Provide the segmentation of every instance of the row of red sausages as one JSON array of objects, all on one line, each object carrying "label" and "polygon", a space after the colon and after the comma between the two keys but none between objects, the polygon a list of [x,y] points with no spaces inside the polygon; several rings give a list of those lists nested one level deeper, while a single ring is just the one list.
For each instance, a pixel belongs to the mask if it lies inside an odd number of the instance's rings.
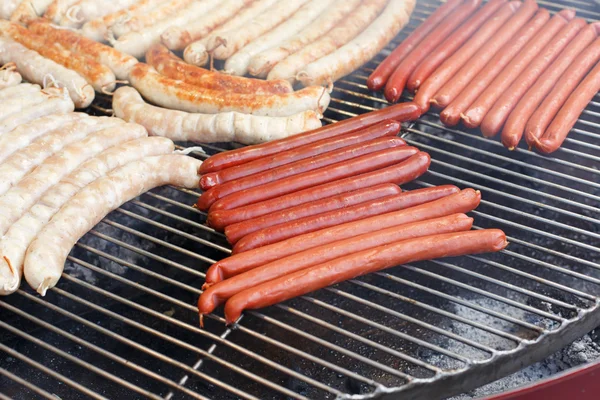
[{"label": "row of red sausages", "polygon": [[405,88],[415,94],[414,101],[425,113],[431,106],[441,110],[440,119],[446,126],[454,126],[461,122],[468,128],[480,127],[484,136],[492,137],[501,132],[502,143],[509,149],[515,149],[524,135],[527,145],[547,154],[556,151],[562,144],[583,110],[600,89],[600,23],[587,24],[582,18],[575,18],[575,10],[564,10],[551,17],[547,9],[539,8],[534,0],[517,1],[491,0],[480,8],[481,0],[449,0],[440,7],[387,57],[370,76],[367,83],[370,89],[379,90],[385,87],[384,94],[389,101],[396,102]]},{"label": "row of red sausages", "polygon": [[[447,185],[402,192],[399,185],[413,180],[427,171],[430,163],[429,155],[409,146],[395,135],[400,131],[400,122],[418,117],[416,107],[411,103],[397,105],[278,141],[218,154],[206,160],[200,170],[203,193],[197,203],[199,209],[208,211],[208,223],[216,229],[225,231],[226,237],[234,246],[233,255],[214,264],[209,268],[198,305],[201,317],[224,303],[227,323],[235,323],[243,310],[265,307],[359,275],[404,263],[434,258],[500,250],[506,245],[506,236],[499,230],[470,231],[473,220],[464,214],[474,209],[480,203],[480,193],[472,189],[461,190],[455,186]],[[376,123],[383,116],[396,118]]]}]

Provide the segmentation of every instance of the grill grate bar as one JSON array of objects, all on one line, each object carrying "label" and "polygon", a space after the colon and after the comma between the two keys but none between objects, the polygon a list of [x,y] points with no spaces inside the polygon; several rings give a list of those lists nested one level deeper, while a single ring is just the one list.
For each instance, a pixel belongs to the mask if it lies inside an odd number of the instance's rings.
[{"label": "grill grate bar", "polygon": [[[18,376],[3,368],[0,368],[0,375],[4,376],[17,383],[25,387],[40,396],[50,400],[56,400],[55,396],[43,389]],[[6,399],[11,400],[9,397],[0,393],[1,394],[0,399]]]}]

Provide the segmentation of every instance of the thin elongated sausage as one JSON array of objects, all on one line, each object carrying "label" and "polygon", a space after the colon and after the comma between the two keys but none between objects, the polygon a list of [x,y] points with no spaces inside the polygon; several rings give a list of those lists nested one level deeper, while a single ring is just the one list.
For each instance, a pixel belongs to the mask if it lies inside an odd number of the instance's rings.
[{"label": "thin elongated sausage", "polygon": [[138,63],[131,69],[130,80],[133,86],[147,99],[157,105],[167,108],[196,113],[213,113],[233,111],[256,115],[283,117],[311,110],[321,113],[327,108],[330,100],[329,94],[325,88],[315,86],[291,93],[260,95],[229,93],[225,96],[219,91],[202,88],[162,76],[146,64]]},{"label": "thin elongated sausage", "polygon": [[48,7],[45,13],[44,12],[44,17],[54,23],[59,24],[62,18],[66,12],[69,7],[80,0],[54,0]]},{"label": "thin elongated sausage", "polygon": [[10,99],[15,97],[19,98],[27,96],[27,95],[36,93],[42,90],[41,89],[40,85],[28,83],[23,83],[7,88],[0,91],[0,101],[6,101]]},{"label": "thin elongated sausage", "polygon": [[496,32],[492,38],[473,55],[471,59],[456,72],[450,81],[443,85],[431,100],[432,104],[439,108],[445,108],[462,90],[468,86],[473,79],[502,48],[507,43],[514,40],[514,36],[519,32],[520,28],[526,25],[531,18],[533,23],[540,27],[547,21],[548,17],[545,13],[532,18],[538,9],[538,6],[534,0],[526,0],[523,4],[509,20]]},{"label": "thin elongated sausage", "polygon": [[517,146],[523,135],[526,124],[529,119],[538,106],[549,93],[566,70],[582,51],[587,51],[587,46],[596,39],[600,30],[600,23],[594,23],[589,25],[580,31],[579,33],[558,56],[522,97],[509,115],[502,130],[501,140],[505,147],[512,151]]},{"label": "thin elongated sausage", "polygon": [[235,141],[246,144],[256,144],[284,138],[306,131],[317,128],[321,126],[320,115],[313,111],[306,111],[287,117],[276,117],[258,116],[233,112],[227,112],[215,114],[202,114],[171,110],[153,106],[145,103],[139,93],[131,87],[121,87],[113,94],[113,107],[115,115],[128,121],[137,123],[145,127],[151,135],[164,136],[179,141],[194,141],[206,143]]},{"label": "thin elongated sausage", "polygon": [[437,200],[460,191],[456,186],[443,186],[413,190],[396,195],[370,201],[349,207],[299,219],[263,229],[248,235],[238,241],[233,248],[233,255],[270,244],[280,242],[289,238],[348,222],[357,221],[370,217],[405,209]]},{"label": "thin elongated sausage", "polygon": [[445,60],[427,80],[421,84],[415,96],[414,101],[421,109],[424,112],[430,109],[430,101],[437,92],[445,83],[449,81],[456,72],[471,59],[472,56],[490,40],[493,36],[513,15],[520,7],[522,3],[514,1],[512,1],[503,5],[465,44],[449,58]]},{"label": "thin elongated sausage", "polygon": [[80,28],[84,22],[99,18],[111,13],[117,12],[133,4],[139,0],[113,0],[108,2],[93,0],[80,0],[68,8],[65,14],[61,19],[60,24],[62,26],[73,28]]},{"label": "thin elongated sausage", "polygon": [[543,35],[544,27],[548,25],[548,21],[550,17],[548,10],[542,8],[538,10],[535,17],[531,20],[501,49],[456,97],[450,103],[440,114],[440,120],[447,126],[456,126],[460,121],[461,116],[466,110],[488,86],[496,76],[497,76],[504,70],[514,57],[518,57],[519,52],[531,41],[534,41],[538,33]]},{"label": "thin elongated sausage", "polygon": [[384,183],[402,184],[411,181],[426,172],[430,163],[430,158],[427,153],[421,152],[401,163],[374,171],[369,172],[302,190],[272,199],[231,210],[219,210],[208,213],[208,224],[220,230],[229,225],[274,212],[319,200],[339,194],[353,191],[360,188],[371,187]]},{"label": "thin elongated sausage", "polygon": [[391,75],[397,67],[413,49],[417,47],[429,33],[433,30],[457,7],[461,4],[463,0],[448,0],[439,7],[405,39],[402,42],[375,70],[369,77],[367,81],[368,89],[376,91],[381,90],[385,85]]},{"label": "thin elongated sausage", "polygon": [[330,197],[320,200],[279,211],[245,221],[229,225],[224,229],[227,240],[232,244],[237,243],[240,239],[249,234],[265,228],[300,219],[300,218],[312,216],[330,211],[341,209],[372,200],[378,199],[402,193],[400,187],[391,183],[387,183],[371,187],[364,188]]},{"label": "thin elongated sausage", "polygon": [[480,128],[485,137],[491,137],[498,133],[511,112],[528,89],[534,84],[537,79],[556,58],[561,52],[565,48],[570,44],[573,39],[586,25],[583,19],[576,18],[563,28],[532,62],[528,66],[523,72],[508,88],[498,99],[487,113],[482,121]]},{"label": "thin elongated sausage", "polygon": [[169,139],[161,138],[142,138],[124,143],[108,149],[83,164],[76,170],[47,191],[31,209],[9,228],[6,234],[0,240],[0,295],[9,295],[18,289],[23,271],[23,262],[27,248],[37,235],[63,205],[80,190],[95,180],[105,175],[110,171],[128,163],[145,157],[173,153],[174,145]]},{"label": "thin elongated sausage", "polygon": [[111,26],[109,31],[118,38],[130,32],[136,32],[141,31],[145,28],[155,25],[177,13],[189,6],[193,0],[167,0],[154,5],[151,9],[147,10],[143,13],[138,13],[130,18],[121,20],[116,23]]},{"label": "thin elongated sausage", "polygon": [[598,38],[577,57],[556,83],[554,87],[530,118],[525,129],[525,138],[529,146],[533,147],[536,142],[543,134],[555,116],[569,96],[575,89],[580,82],[600,59],[600,38]]},{"label": "thin elongated sausage", "polygon": [[170,184],[190,188],[196,188],[198,181],[196,173],[201,161],[182,155],[163,155],[161,156],[147,157],[142,160],[127,164],[92,183],[68,201],[42,230],[28,248],[25,259],[24,274],[27,281],[40,295],[45,295],[46,290],[56,285],[62,273],[67,256],[76,241],[101,220],[104,216],[124,203],[155,187]]},{"label": "thin elongated sausage", "polygon": [[[407,146],[384,149],[357,157],[348,161],[343,161],[313,170],[255,187],[236,192],[213,203],[210,208],[211,212],[221,210],[229,210],[251,204],[256,203],[311,187],[380,169],[407,160],[419,152],[418,148]],[[417,161],[413,158],[408,165],[413,165]],[[199,200],[197,206],[201,207],[203,203]]]},{"label": "thin elongated sausage", "polygon": [[251,175],[266,171],[288,164],[316,156],[345,147],[381,137],[389,136],[393,136],[400,132],[401,124],[393,120],[387,120],[380,123],[364,129],[333,137],[324,139],[285,151],[280,152],[270,157],[263,157],[247,163],[228,168],[218,171],[203,174],[200,180],[200,186],[203,190],[207,190],[214,186]]},{"label": "thin elongated sausage", "polygon": [[530,63],[555,36],[562,29],[576,16],[574,10],[563,10],[553,16],[548,23],[510,62],[495,78],[491,78],[491,82],[486,87],[480,86],[481,93],[477,96],[461,115],[461,118],[465,126],[472,128],[478,127],[490,108],[493,106],[496,101],[508,88],[515,79],[520,76]]},{"label": "thin elongated sausage", "polygon": [[420,115],[420,110],[414,103],[402,103],[340,121],[306,133],[260,145],[251,146],[214,155],[203,162],[200,174],[217,171],[234,166],[243,164],[254,160],[321,140],[337,136],[359,130],[375,124],[386,119],[392,119],[402,122],[417,119]]},{"label": "thin elongated sausage", "polygon": [[19,5],[22,0],[5,0],[0,3],[0,18],[5,19],[9,19]]},{"label": "thin elongated sausage", "polygon": [[28,107],[34,106],[39,104],[54,96],[60,95],[60,91],[55,88],[52,90],[42,90],[32,93],[25,97],[17,98],[13,98],[5,105],[0,110],[0,125],[6,119],[22,111]]},{"label": "thin elongated sausage", "polygon": [[[427,36],[418,47],[412,50],[398,65],[390,76],[386,84],[384,93],[387,100],[391,102],[396,102],[400,97],[411,74],[419,64],[427,58],[434,50],[458,28],[465,21],[474,13],[481,3],[481,0],[469,0],[462,3],[455,9],[431,32]],[[502,3],[492,1],[488,7],[484,7],[483,11],[495,7],[496,3]],[[477,14],[474,19],[478,24],[484,21]]]},{"label": "thin elongated sausage", "polygon": [[22,1],[20,5],[15,9],[14,13],[10,16],[10,21],[15,23],[26,24],[30,21],[43,15],[46,10],[52,2],[54,0],[30,0],[26,1]]},{"label": "thin elongated sausage", "polygon": [[4,102],[5,106],[0,111],[0,120],[6,116],[17,111],[30,104],[35,104],[36,100],[46,95],[41,89],[39,85],[22,84],[9,88],[8,90],[0,92],[0,99]]},{"label": "thin elongated sausage", "polygon": [[458,213],[468,213],[477,207],[481,200],[481,193],[472,189],[465,189],[459,192],[434,201],[407,209],[339,225],[302,235],[246,252],[236,254],[215,263],[206,272],[206,287],[259,266],[302,251],[341,240],[403,224],[432,219]]},{"label": "thin elongated sausage", "polygon": [[203,292],[198,301],[198,307],[200,315],[210,313],[218,306],[234,295],[250,287],[261,284],[286,275],[350,254],[403,240],[453,232],[467,231],[471,228],[473,220],[464,214],[455,214],[448,216],[422,221],[399,225],[312,248],[266,264],[218,283],[209,287]]},{"label": "thin elongated sausage", "polygon": [[182,81],[197,86],[213,90],[218,90],[236,93],[249,94],[266,94],[270,93],[277,94],[294,92],[292,86],[286,80],[269,81],[233,76],[218,72],[205,69],[188,64],[170,52],[165,46],[159,44],[151,47],[146,54],[146,62],[153,67],[161,74],[169,78]]},{"label": "thin elongated sausage", "polygon": [[[381,152],[385,150],[406,145],[404,140],[394,137],[384,137],[338,149],[309,159],[302,160],[273,169],[218,185],[204,192],[200,197],[197,203],[198,210],[206,210],[219,200],[233,194],[253,188],[257,190],[262,189],[267,184],[279,181],[315,170],[324,168],[328,166],[339,165],[345,162],[348,169],[353,173],[354,159],[368,155]],[[340,176],[344,177],[348,174],[336,174],[332,167],[328,172],[333,180]],[[372,167],[377,168],[378,164],[374,162]],[[416,154],[416,150],[409,154]],[[314,182],[307,178],[307,182]],[[315,184],[322,183],[316,180]],[[357,172],[364,172],[364,169]]]},{"label": "thin elongated sausage", "polygon": [[262,308],[353,278],[402,264],[430,259],[500,251],[508,245],[504,232],[495,228],[476,231],[450,233],[410,239],[361,251],[293,273],[245,290],[235,295],[228,300],[225,306],[225,316],[227,324],[232,324],[240,317],[243,310]]}]

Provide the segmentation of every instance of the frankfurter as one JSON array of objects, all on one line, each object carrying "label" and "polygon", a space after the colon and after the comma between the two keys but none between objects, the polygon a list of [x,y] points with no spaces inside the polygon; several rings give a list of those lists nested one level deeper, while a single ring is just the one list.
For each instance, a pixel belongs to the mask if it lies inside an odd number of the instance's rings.
[{"label": "frankfurter", "polygon": [[422,221],[399,225],[312,248],[266,264],[218,283],[207,288],[198,300],[198,308],[201,315],[210,313],[217,307],[236,294],[250,287],[262,284],[283,276],[357,252],[404,240],[420,237],[453,232],[467,231],[471,228],[473,220],[464,214],[454,214],[448,216]]},{"label": "frankfurter", "polygon": [[203,190],[207,190],[217,185],[258,173],[271,170],[278,167],[313,157],[342,148],[364,142],[381,137],[394,136],[399,132],[401,125],[399,122],[392,120],[387,120],[380,123],[364,129],[324,139],[282,152],[269,157],[260,158],[250,162],[218,171],[203,174],[200,180],[200,186]]},{"label": "frankfurter", "polygon": [[206,287],[257,267],[293,254],[319,246],[394,226],[436,218],[458,213],[466,213],[471,211],[479,205],[481,198],[481,193],[472,189],[465,189],[459,192],[437,200],[407,209],[335,226],[318,231],[309,233],[256,249],[230,256],[213,264],[206,272]]},{"label": "frankfurter", "polygon": [[426,172],[430,163],[430,158],[427,153],[421,152],[401,163],[384,168],[302,190],[272,199],[231,210],[223,210],[211,211],[208,215],[208,224],[216,229],[222,230],[225,226],[299,205],[305,204],[339,194],[353,191],[362,188],[375,186],[384,183],[392,183],[401,184],[411,181]]},{"label": "frankfurter", "polygon": [[420,115],[420,109],[413,103],[402,103],[360,115],[308,132],[288,138],[259,145],[251,146],[217,154],[212,156],[203,162],[199,173],[203,174],[220,170],[249,162],[254,160],[298,147],[324,139],[333,137],[352,132],[372,125],[386,119],[392,119],[402,122],[417,119]]},{"label": "frankfurter", "polygon": [[323,229],[343,223],[360,220],[370,217],[405,209],[430,202],[450,195],[460,191],[456,186],[443,186],[413,190],[396,195],[370,201],[349,207],[299,219],[259,230],[246,236],[238,241],[233,248],[233,254],[236,254],[277,242],[299,235]]},{"label": "frankfurter", "polygon": [[364,188],[315,201],[307,204],[300,205],[272,213],[253,219],[229,225],[224,229],[226,237],[230,244],[234,244],[247,235],[262,229],[307,217],[349,207],[373,200],[402,193],[400,187],[391,183],[386,183],[380,185]]}]

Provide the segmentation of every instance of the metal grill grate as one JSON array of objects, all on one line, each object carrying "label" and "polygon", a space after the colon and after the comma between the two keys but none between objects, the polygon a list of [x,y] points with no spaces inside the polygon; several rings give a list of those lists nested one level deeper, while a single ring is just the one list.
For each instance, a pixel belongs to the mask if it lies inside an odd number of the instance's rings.
[{"label": "metal grill grate", "polygon": [[[546,356],[594,328],[600,316],[600,114],[600,100],[596,97],[561,150],[547,158],[521,148],[508,153],[499,142],[482,138],[479,133],[444,128],[437,115],[429,114],[404,129],[406,141],[433,155],[431,171],[405,189],[448,183],[481,189],[484,200],[473,214],[477,228],[498,227],[505,230],[512,244],[502,253],[418,263],[359,278],[264,310],[247,312],[235,329],[225,328],[222,311],[209,317],[204,330],[199,328],[195,305],[207,267],[230,253],[224,236],[205,225],[206,215],[190,207],[200,193],[171,187],[156,189],[114,211],[80,241],[72,251],[62,281],[42,299],[25,287],[12,296],[0,299],[0,398],[132,398],[268,398],[399,397],[430,399],[460,393],[506,375]],[[335,86],[328,122],[385,106],[384,99],[365,90],[365,78],[385,55],[385,50],[378,58]],[[577,8],[579,15],[594,21],[600,14],[593,4],[572,0],[562,3],[538,2],[553,11],[566,6]],[[387,52],[436,7],[419,2],[409,26]],[[229,146],[204,146],[211,154]]]}]

